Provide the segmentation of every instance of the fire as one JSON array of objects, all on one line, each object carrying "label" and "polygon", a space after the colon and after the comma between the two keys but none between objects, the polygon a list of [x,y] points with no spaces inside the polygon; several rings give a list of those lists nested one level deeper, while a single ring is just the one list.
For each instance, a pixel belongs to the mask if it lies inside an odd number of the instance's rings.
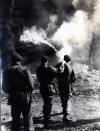
[{"label": "fire", "polygon": [[[93,19],[89,19],[88,14],[83,10],[84,11],[80,10],[76,11],[76,12],[72,18],[70,18],[70,21],[63,20],[61,25],[58,28],[56,24],[58,20],[58,15],[50,15],[50,20],[48,24],[48,27],[44,30],[43,28],[39,28],[36,26],[32,26],[34,27],[24,29],[20,37],[20,41],[28,42],[32,42],[34,44],[40,45],[44,43],[49,46],[51,46],[54,48],[58,46],[59,47],[60,47],[56,54],[57,58],[59,58],[61,61],[65,54],[67,54],[73,57],[73,60],[84,61],[88,61],[89,57],[90,48],[93,35],[94,27],[96,21],[98,24],[99,18],[98,16],[99,8],[100,7],[96,6],[96,9],[93,15]],[[48,41],[50,40],[52,41],[56,44],[54,45]],[[79,2],[76,0],[74,0],[74,4],[76,4]],[[97,2],[97,5],[99,5],[99,2]],[[51,35],[47,35],[50,34],[51,32]],[[54,29],[54,33],[53,31]]]},{"label": "fire", "polygon": [[45,40],[47,37],[45,31],[43,29],[39,29],[35,26],[32,26],[34,27],[24,29],[21,36],[20,37],[20,41],[29,42],[33,42],[35,44],[39,44],[45,42]]}]

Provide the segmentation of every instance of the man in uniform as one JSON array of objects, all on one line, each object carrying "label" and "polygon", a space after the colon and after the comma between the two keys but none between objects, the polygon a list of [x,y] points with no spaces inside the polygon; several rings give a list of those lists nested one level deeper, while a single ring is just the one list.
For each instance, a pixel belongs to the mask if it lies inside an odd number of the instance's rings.
[{"label": "man in uniform", "polygon": [[53,80],[56,76],[56,69],[51,66],[48,65],[48,61],[46,57],[42,56],[44,57],[41,57],[41,64],[39,68],[38,68],[36,72],[38,80],[40,84],[40,92],[42,96],[44,103],[43,109],[44,121],[44,125],[46,126],[49,120],[52,106],[52,87],[51,89],[52,85],[51,84]]},{"label": "man in uniform", "polygon": [[70,64],[69,64],[71,59],[69,59],[71,58],[67,55],[64,56],[64,61],[61,62],[56,65],[56,67],[58,71],[57,79],[58,83],[58,89],[60,93],[60,95],[63,111],[63,121],[66,122],[70,122],[70,121],[67,116],[68,116],[68,105],[70,98],[72,95],[72,84],[75,80],[75,76],[74,72],[71,68]]},{"label": "man in uniform", "polygon": [[23,62],[16,61],[18,62],[14,62],[13,65],[6,70],[6,80],[8,84],[7,83],[8,89],[9,99],[8,101],[11,106],[12,123],[12,131],[20,131],[20,117],[21,113],[22,113],[24,120],[24,130],[27,131],[33,131],[31,113],[30,111],[31,107],[32,92],[33,86],[32,74],[30,72],[27,65],[26,65],[24,60],[24,62],[22,61]]}]

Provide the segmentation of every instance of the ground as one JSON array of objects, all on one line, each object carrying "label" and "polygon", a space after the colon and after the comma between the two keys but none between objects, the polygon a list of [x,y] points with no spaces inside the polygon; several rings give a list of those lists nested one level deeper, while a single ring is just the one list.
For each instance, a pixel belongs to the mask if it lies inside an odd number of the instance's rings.
[{"label": "ground", "polygon": [[[50,123],[49,124],[47,131],[53,131],[51,130],[57,131],[55,130],[62,131],[100,131],[100,89],[100,71],[99,73],[97,72],[86,73],[80,72],[82,73],[77,74],[77,79],[74,85],[73,84],[74,91],[73,96],[71,102],[72,103],[71,107],[70,116],[73,120],[74,121],[68,124],[64,124],[62,121],[62,113],[61,115],[62,110],[60,101],[58,93],[53,96],[53,104],[51,118],[53,121]],[[32,113],[34,125],[34,130],[37,131],[46,131],[43,129],[43,125],[42,116],[43,116],[42,111],[43,102],[40,95],[38,91],[36,92],[37,91],[33,92],[32,112]],[[11,121],[10,110],[10,106],[7,105],[7,98],[4,93],[1,96],[1,127],[2,131],[10,131]]]}]

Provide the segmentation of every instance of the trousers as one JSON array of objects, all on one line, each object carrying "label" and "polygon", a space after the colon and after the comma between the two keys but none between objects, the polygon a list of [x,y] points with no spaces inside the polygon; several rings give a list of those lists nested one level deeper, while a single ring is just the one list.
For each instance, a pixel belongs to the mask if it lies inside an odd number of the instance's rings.
[{"label": "trousers", "polygon": [[[52,95],[50,94],[49,90],[47,90],[48,86],[46,87],[44,86],[43,87],[40,87],[40,92],[43,99],[44,105],[43,105],[43,116],[44,116],[44,118],[46,121],[49,120],[50,117],[51,109],[52,108]],[[44,87],[45,87],[45,88]]]},{"label": "trousers", "polygon": [[11,109],[12,123],[12,131],[20,131],[20,118],[21,114],[22,114],[24,122],[24,130],[27,131],[31,131],[29,130],[33,127],[33,123],[31,111],[31,103],[26,103],[22,104],[21,105],[19,104],[13,104],[11,105]]}]

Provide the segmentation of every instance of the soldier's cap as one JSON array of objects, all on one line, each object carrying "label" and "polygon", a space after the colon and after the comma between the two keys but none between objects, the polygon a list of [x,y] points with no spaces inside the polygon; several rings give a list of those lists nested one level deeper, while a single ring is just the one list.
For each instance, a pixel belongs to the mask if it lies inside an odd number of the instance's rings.
[{"label": "soldier's cap", "polygon": [[42,56],[41,59],[41,61],[42,63],[46,63],[48,60],[46,56]]},{"label": "soldier's cap", "polygon": [[64,55],[64,59],[67,63],[68,62],[71,60],[70,56],[66,55]]}]

